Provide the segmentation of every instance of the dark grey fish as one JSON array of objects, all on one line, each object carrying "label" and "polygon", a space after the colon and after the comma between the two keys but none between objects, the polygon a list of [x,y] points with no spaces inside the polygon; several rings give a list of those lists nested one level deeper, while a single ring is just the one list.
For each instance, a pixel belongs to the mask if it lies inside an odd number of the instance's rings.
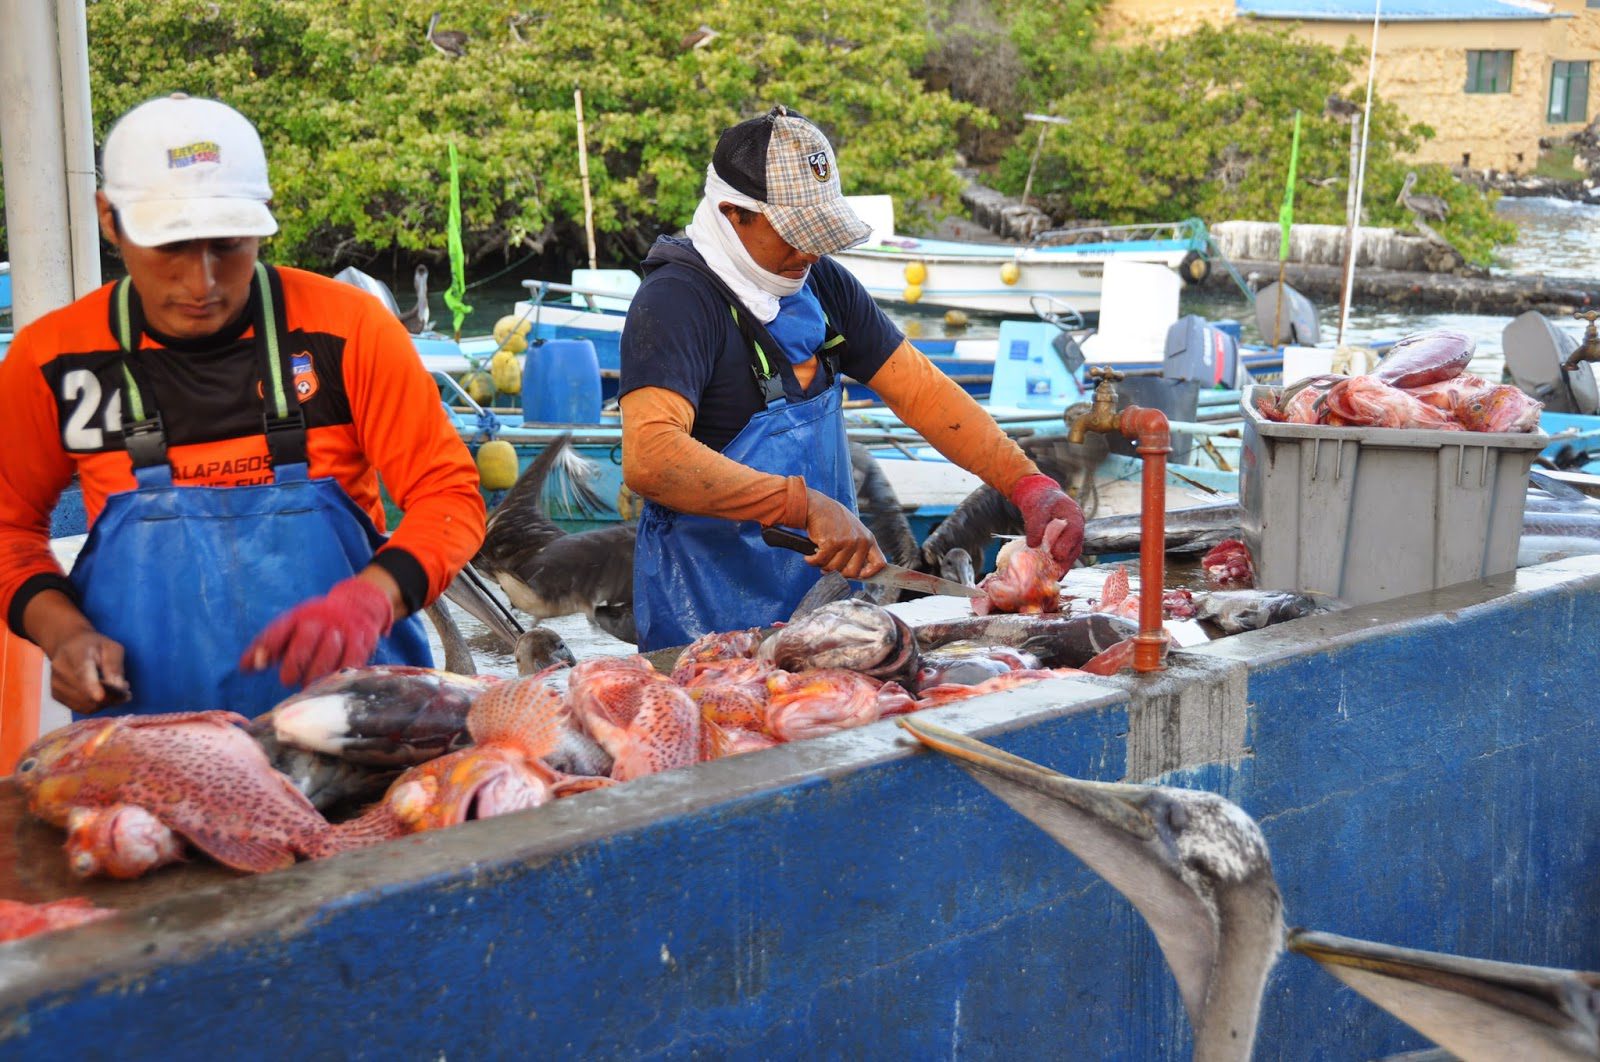
[{"label": "dark grey fish", "polygon": [[1195,595],[1196,619],[1213,622],[1226,634],[1235,634],[1310,615],[1324,609],[1308,596],[1288,592],[1251,590],[1216,591]]},{"label": "dark grey fish", "polygon": [[280,742],[307,751],[325,753],[351,762],[378,767],[404,767],[419,764],[471,743],[466,733],[466,716],[471,703],[489,685],[489,680],[469,678],[431,669],[397,666],[376,666],[339,672],[316,682],[259,718],[258,723],[271,728]]},{"label": "dark grey fish", "polygon": [[[1165,551],[1169,553],[1202,553],[1226,539],[1239,536],[1244,512],[1236,500],[1167,511],[1165,527]],[[1090,520],[1086,522],[1083,553],[1090,556],[1105,554],[1138,552],[1141,540],[1141,515],[1135,513]]]},{"label": "dark grey fish", "polygon": [[918,645],[906,623],[877,605],[853,599],[826,603],[774,633],[761,644],[760,655],[780,669],[793,672],[841,667],[885,681],[911,680],[918,668]]},{"label": "dark grey fish", "polygon": [[952,642],[934,651],[923,654],[918,679],[918,690],[942,684],[974,685],[1016,669],[1039,669],[1042,665],[1033,654],[1005,646],[991,646],[960,642]]},{"label": "dark grey fish", "polygon": [[1138,633],[1137,624],[1127,619],[1102,613],[1095,613],[1088,616],[1002,614],[969,617],[920,625],[915,629],[917,640],[924,653],[953,642],[963,641],[1006,646],[1031,653],[1044,668],[1080,667],[1097,654]]}]

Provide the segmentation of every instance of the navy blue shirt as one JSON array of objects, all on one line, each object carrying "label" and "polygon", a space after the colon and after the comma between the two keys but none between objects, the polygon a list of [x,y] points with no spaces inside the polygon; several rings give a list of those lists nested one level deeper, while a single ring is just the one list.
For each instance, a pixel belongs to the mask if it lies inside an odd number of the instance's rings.
[{"label": "navy blue shirt", "polygon": [[[686,238],[661,237],[644,262],[645,279],[632,299],[620,345],[620,394],[647,387],[662,387],[685,397],[697,410],[691,436],[721,452],[764,405],[751,364],[750,349],[723,295],[694,263],[699,257]],[[826,256],[812,266],[806,282],[815,290],[834,330],[846,340],[829,353],[839,353],[841,371],[858,380],[867,381],[881,368],[904,338],[855,277]],[[828,384],[821,370],[802,392],[785,357],[771,350],[768,363],[782,374],[788,398],[812,397]]]}]

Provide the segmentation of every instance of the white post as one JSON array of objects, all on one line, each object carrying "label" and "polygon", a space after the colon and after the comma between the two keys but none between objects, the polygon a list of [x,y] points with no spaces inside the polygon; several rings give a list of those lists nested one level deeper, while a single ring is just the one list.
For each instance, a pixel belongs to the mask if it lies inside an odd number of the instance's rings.
[{"label": "white post", "polygon": [[1354,211],[1351,217],[1336,345],[1342,345],[1353,298],[1353,278],[1357,260],[1371,111],[1373,106],[1376,56],[1381,18],[1381,0],[1375,1],[1366,95],[1362,112],[1360,156],[1354,200]]},{"label": "white post", "polygon": [[56,25],[54,6],[34,0],[0,0],[0,84],[0,161],[4,167],[8,245],[11,253],[15,326],[19,328],[52,309],[70,302],[73,297],[67,195],[63,175],[64,163]]},{"label": "white post", "polygon": [[100,241],[95,203],[96,175],[87,37],[85,0],[56,0],[58,49],[61,74],[63,143],[71,240],[73,296],[80,298],[101,285]]}]

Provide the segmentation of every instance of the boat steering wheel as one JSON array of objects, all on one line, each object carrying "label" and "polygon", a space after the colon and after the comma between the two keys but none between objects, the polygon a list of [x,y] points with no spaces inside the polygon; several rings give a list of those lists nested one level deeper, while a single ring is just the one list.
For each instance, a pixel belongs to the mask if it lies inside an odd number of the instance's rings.
[{"label": "boat steering wheel", "polygon": [[1069,332],[1083,329],[1085,325],[1081,313],[1063,300],[1049,295],[1032,295],[1029,299],[1030,308],[1038,318],[1059,328],[1064,332]]}]

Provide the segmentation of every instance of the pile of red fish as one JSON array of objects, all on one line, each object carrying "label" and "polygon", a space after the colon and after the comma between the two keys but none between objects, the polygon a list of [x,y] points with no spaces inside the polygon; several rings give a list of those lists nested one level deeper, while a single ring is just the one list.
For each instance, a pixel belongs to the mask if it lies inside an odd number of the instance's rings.
[{"label": "pile of red fish", "polygon": [[1257,400],[1257,410],[1270,420],[1289,423],[1518,433],[1536,431],[1542,404],[1511,385],[1493,384],[1464,372],[1475,350],[1475,341],[1464,333],[1448,330],[1437,330],[1406,336],[1392,347],[1374,373],[1356,376],[1327,375],[1314,377]]}]

